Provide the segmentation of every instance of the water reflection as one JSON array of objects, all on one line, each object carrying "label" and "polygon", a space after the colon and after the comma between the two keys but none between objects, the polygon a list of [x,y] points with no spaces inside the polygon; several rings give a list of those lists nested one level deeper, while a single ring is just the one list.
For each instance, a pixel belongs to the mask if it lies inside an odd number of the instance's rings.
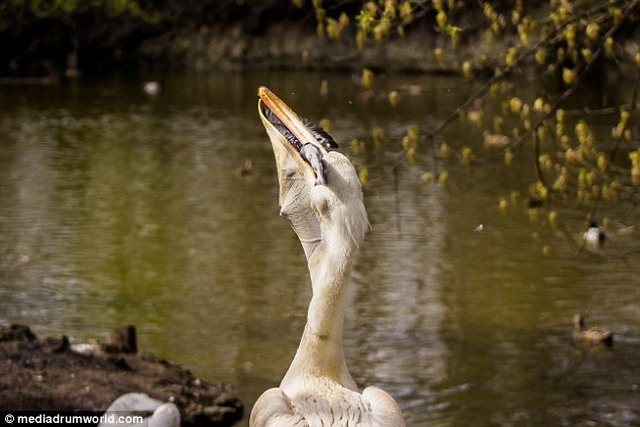
[{"label": "water reflection", "polygon": [[[172,77],[159,97],[148,98],[135,83],[124,80],[82,82],[75,86],[15,88],[0,87],[0,262],[0,320],[29,323],[41,334],[70,333],[81,340],[126,322],[138,325],[141,347],[183,364],[205,379],[233,383],[249,407],[264,389],[276,385],[288,367],[301,335],[310,293],[304,255],[286,221],[278,217],[276,179],[270,147],[256,113],[256,86],[269,84],[293,106],[312,119],[332,118],[334,136],[347,148],[351,138],[369,139],[371,126],[380,126],[390,138],[383,150],[370,150],[353,158],[369,167],[371,180],[365,188],[365,201],[374,230],[365,239],[349,293],[344,346],[350,369],[359,385],[376,384],[396,395],[412,426],[453,425],[627,425],[640,422],[639,397],[640,312],[635,259],[620,260],[583,254],[520,214],[500,215],[496,200],[514,187],[526,187],[532,176],[526,152],[516,160],[518,167],[509,170],[495,165],[455,173],[447,187],[421,185],[422,170],[435,167],[428,158],[412,168],[389,160],[405,127],[411,123],[437,124],[469,90],[447,78],[389,77],[379,83],[390,87],[421,86],[420,95],[404,95],[399,109],[390,113],[383,93],[364,93],[344,75],[253,74]],[[570,319],[574,311],[586,312],[591,323],[603,323],[618,333],[620,342],[611,349],[581,348],[570,342]],[[462,127],[450,136],[478,146],[480,136]],[[327,99],[316,95],[321,79],[329,79],[331,90]],[[632,249],[639,241],[634,233],[613,245]],[[242,178],[235,171],[249,158],[255,168]],[[543,256],[544,244],[552,245],[554,257]]]}]

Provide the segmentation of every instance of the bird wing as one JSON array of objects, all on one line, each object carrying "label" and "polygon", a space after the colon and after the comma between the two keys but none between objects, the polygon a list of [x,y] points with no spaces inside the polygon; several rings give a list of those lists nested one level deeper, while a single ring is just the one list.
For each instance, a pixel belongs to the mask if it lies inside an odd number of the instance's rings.
[{"label": "bird wing", "polygon": [[407,427],[403,417],[401,409],[391,395],[379,388],[371,386],[366,388],[365,388],[362,394],[363,400],[368,404],[371,409],[371,414],[374,426],[387,427]]},{"label": "bird wing", "polygon": [[281,389],[273,388],[264,392],[255,403],[250,414],[249,427],[309,427],[309,424],[299,415],[295,415],[290,399]]}]

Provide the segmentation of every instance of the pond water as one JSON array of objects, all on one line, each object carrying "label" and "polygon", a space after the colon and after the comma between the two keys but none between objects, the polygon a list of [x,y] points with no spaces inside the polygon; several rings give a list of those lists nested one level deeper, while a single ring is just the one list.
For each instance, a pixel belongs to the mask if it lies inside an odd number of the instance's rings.
[{"label": "pond water", "polygon": [[[417,124],[428,130],[442,121],[472,90],[468,83],[444,76],[379,76],[374,91],[364,91],[346,74],[253,72],[169,76],[157,97],[143,94],[140,81],[133,78],[89,79],[53,86],[0,86],[0,322],[29,323],[39,335],[69,334],[77,341],[103,337],[107,330],[128,323],[137,325],[140,348],[185,366],[207,381],[230,383],[246,404],[245,426],[253,403],[264,390],[277,385],[291,361],[303,329],[310,294],[308,274],[301,247],[286,221],[278,215],[276,175],[270,144],[257,115],[257,86],[268,85],[299,113],[316,121],[329,117],[334,137],[357,164],[369,168],[364,200],[373,226],[361,249],[348,293],[344,346],[348,365],[357,384],[381,386],[397,398],[410,426],[640,425],[640,340],[639,231],[619,235],[596,254],[578,250],[572,239],[553,233],[543,220],[530,221],[525,207],[528,184],[536,179],[529,147],[519,151],[511,169],[498,162],[471,169],[435,160],[424,146],[415,166],[400,159],[400,140],[408,125]],[[577,312],[615,332],[617,341],[611,349],[576,345],[571,340],[571,316]],[[445,135],[452,147],[470,146],[481,153],[482,131],[460,121]],[[624,203],[600,205],[597,212],[638,227],[638,210]],[[587,209],[566,207],[561,214],[569,236],[582,236]],[[449,169],[447,185],[421,183],[424,171]],[[517,188],[523,200],[502,215],[497,201]],[[598,117],[596,132],[604,142],[617,116]],[[390,109],[384,89],[399,89],[401,105]],[[375,125],[387,135],[381,147],[375,148],[370,136]],[[526,99],[535,83],[517,82],[515,91]],[[627,92],[608,91],[609,103],[624,103]],[[365,150],[352,150],[351,139],[365,140]],[[246,177],[238,172],[248,159],[253,165]],[[322,79],[329,83],[328,96],[318,94]],[[485,105],[485,120],[489,121],[497,106]]]}]

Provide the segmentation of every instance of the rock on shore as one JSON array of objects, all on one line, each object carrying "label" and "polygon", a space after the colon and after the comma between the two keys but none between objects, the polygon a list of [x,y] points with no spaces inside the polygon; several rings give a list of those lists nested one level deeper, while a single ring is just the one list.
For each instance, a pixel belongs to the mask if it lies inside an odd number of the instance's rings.
[{"label": "rock on shore", "polygon": [[4,410],[61,411],[104,411],[117,397],[130,392],[142,392],[157,400],[174,402],[180,410],[183,426],[230,426],[243,417],[243,404],[226,385],[210,384],[196,377],[188,370],[146,353],[136,353],[135,330],[130,326],[111,334],[108,343],[80,348],[70,345],[67,337],[40,339],[27,326],[14,324],[0,325],[0,401]]}]

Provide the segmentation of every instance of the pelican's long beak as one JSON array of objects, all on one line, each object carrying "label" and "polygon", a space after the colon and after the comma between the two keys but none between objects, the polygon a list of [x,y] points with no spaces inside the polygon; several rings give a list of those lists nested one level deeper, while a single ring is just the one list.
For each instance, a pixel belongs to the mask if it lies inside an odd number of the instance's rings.
[{"label": "pelican's long beak", "polygon": [[266,87],[262,86],[258,89],[259,100],[258,105],[259,114],[273,144],[281,144],[294,160],[297,168],[304,177],[305,181],[312,185],[324,184],[324,176],[322,160],[327,151],[318,139],[329,137],[329,146],[337,146],[327,134],[311,122],[302,119],[278,97]]}]

